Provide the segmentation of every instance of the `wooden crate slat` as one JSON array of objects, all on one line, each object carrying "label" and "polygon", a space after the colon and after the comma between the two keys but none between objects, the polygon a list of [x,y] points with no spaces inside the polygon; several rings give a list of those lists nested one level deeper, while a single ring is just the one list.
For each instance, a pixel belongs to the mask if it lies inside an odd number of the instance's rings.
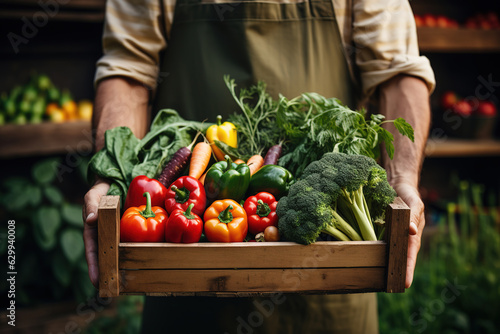
[{"label": "wooden crate slat", "polygon": [[98,251],[99,271],[99,292],[100,296],[113,297],[118,296],[120,291],[119,285],[118,264],[119,241],[120,235],[119,231],[120,213],[120,196],[103,196],[99,204],[98,217],[98,243],[99,247]]},{"label": "wooden crate slat", "polygon": [[256,269],[234,270],[229,269],[207,270],[120,270],[122,283],[121,288],[121,293],[145,294],[183,292],[181,293],[204,292],[253,292],[257,293],[279,291],[285,292],[318,291],[383,291],[385,287],[385,268],[381,267],[373,268],[332,268],[310,269],[305,268],[287,269]]},{"label": "wooden crate slat", "polygon": [[401,198],[396,198],[396,200],[391,204],[389,206],[386,213],[386,229],[387,253],[388,260],[387,267],[387,277],[386,292],[405,292],[406,268],[410,214],[410,208],[405,204]]},{"label": "wooden crate slat", "polygon": [[386,243],[381,241],[372,242],[319,242],[306,246],[288,242],[250,243],[210,243],[182,244],[162,243],[148,244],[120,243],[119,265],[120,269],[206,269],[229,268],[257,268],[330,267],[382,267],[386,265]]}]

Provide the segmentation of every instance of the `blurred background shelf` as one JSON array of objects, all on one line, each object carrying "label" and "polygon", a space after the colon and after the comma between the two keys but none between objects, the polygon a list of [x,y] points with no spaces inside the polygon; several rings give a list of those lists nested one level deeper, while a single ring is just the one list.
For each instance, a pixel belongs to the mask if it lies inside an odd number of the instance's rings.
[{"label": "blurred background shelf", "polygon": [[500,30],[487,30],[460,28],[454,29],[422,27],[417,30],[420,50],[424,52],[500,52]]},{"label": "blurred background shelf", "polygon": [[441,158],[444,157],[462,157],[485,156],[500,156],[500,141],[491,139],[492,140],[475,140],[447,138],[448,139],[434,139],[430,138],[428,142],[425,151],[425,155],[430,158],[437,157]]},{"label": "blurred background shelf", "polygon": [[92,148],[92,140],[91,123],[88,121],[73,121],[61,123],[48,123],[17,125],[5,125],[0,127],[0,158],[12,158],[30,156],[39,156],[72,152],[73,151],[90,152]]},{"label": "blurred background shelf", "polygon": [[105,4],[105,0],[76,0],[68,1],[63,5],[57,2],[41,2],[34,0],[5,0],[0,3],[0,18],[7,19],[20,19],[24,17],[29,19],[35,16],[41,21],[43,16],[51,19],[49,20],[75,22],[94,22],[99,23],[103,21]]}]

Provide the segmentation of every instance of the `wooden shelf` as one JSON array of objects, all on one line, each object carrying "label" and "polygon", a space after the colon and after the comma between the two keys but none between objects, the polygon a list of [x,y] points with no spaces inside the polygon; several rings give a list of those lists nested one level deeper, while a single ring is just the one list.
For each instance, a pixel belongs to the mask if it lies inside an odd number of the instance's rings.
[{"label": "wooden shelf", "polygon": [[0,158],[9,158],[67,153],[73,152],[89,154],[92,148],[92,140],[91,123],[88,121],[74,121],[62,123],[49,123],[18,125],[8,125],[0,126]]},{"label": "wooden shelf", "polygon": [[448,139],[439,140],[435,139],[429,139],[425,151],[425,155],[430,158],[435,157],[462,157],[485,156],[500,156],[500,141],[494,140],[477,140],[455,139],[448,138]]},{"label": "wooden shelf", "polygon": [[460,28],[456,29],[436,28],[427,28],[423,27],[417,29],[420,51],[425,52],[500,52],[500,30],[485,30]]},{"label": "wooden shelf", "polygon": [[43,8],[36,0],[4,0],[0,5],[0,18],[5,19],[20,19],[24,17],[31,18],[37,13],[41,13],[49,17],[50,20],[59,21],[99,23],[104,21],[105,0],[73,0],[63,5],[59,3],[57,8],[48,6],[48,9]]}]

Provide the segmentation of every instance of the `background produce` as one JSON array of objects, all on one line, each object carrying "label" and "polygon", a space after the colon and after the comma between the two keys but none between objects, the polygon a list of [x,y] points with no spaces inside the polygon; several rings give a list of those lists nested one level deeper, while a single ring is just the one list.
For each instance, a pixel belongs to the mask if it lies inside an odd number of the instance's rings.
[{"label": "background produce", "polygon": [[497,107],[492,99],[479,99],[473,93],[464,97],[452,90],[448,90],[441,94],[439,109],[434,115],[434,123],[438,126],[442,127],[446,134],[454,137],[465,138],[488,139],[492,139],[494,135],[497,124]]},{"label": "background produce", "polygon": [[90,121],[92,116],[92,102],[88,100],[75,101],[67,89],[62,90],[55,86],[49,77],[43,74],[34,74],[25,84],[14,86],[9,92],[5,91],[0,94],[0,125],[10,123],[21,125],[28,123],[39,123],[43,121],[50,121],[58,123],[68,121],[80,119]]},{"label": "background produce", "polygon": [[440,14],[437,15],[428,13],[422,15],[414,14],[416,27],[443,28],[448,28],[455,29],[460,27],[470,29],[480,29],[485,30],[500,29],[500,22],[498,16],[498,14],[492,11],[481,13],[477,13],[466,18],[464,22],[459,23],[456,19],[450,18],[449,16]]}]

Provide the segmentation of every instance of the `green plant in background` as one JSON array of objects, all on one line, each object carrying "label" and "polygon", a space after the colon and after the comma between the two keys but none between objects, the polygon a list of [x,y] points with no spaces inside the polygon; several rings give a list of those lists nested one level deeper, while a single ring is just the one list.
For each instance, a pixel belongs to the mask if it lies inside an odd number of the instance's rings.
[{"label": "green plant in background", "polygon": [[[378,294],[380,333],[498,333],[500,329],[500,319],[497,314],[500,309],[500,241],[498,205],[496,197],[492,192],[485,196],[484,186],[460,180],[456,185],[458,194],[457,200],[449,203],[438,224],[438,231],[430,241],[429,251],[419,255],[412,287],[403,294]],[[486,196],[489,205],[484,205],[483,200]]]},{"label": "green plant in background", "polygon": [[144,297],[142,296],[122,296],[117,298],[116,312],[111,316],[102,316],[98,317],[87,326],[83,333],[88,334],[99,334],[103,333],[110,334],[134,334],[140,332],[142,317],[142,312]]},{"label": "green plant in background", "polygon": [[[8,177],[0,183],[0,213],[4,214],[6,219],[16,221],[16,269],[17,273],[16,286],[16,303],[23,305],[34,304],[38,302],[59,300],[71,298],[82,301],[95,294],[95,290],[89,280],[82,236],[83,223],[81,213],[81,204],[69,203],[60,188],[61,183],[57,181],[57,165],[60,160],[52,158],[38,161],[32,168],[30,177]],[[6,253],[6,238],[2,238],[0,248],[0,261],[7,264]],[[6,294],[7,286],[4,279],[0,284],[0,293]],[[79,171],[84,171],[87,164],[83,163]],[[6,233],[6,224],[2,227]],[[82,183],[85,179],[82,174]]]}]

